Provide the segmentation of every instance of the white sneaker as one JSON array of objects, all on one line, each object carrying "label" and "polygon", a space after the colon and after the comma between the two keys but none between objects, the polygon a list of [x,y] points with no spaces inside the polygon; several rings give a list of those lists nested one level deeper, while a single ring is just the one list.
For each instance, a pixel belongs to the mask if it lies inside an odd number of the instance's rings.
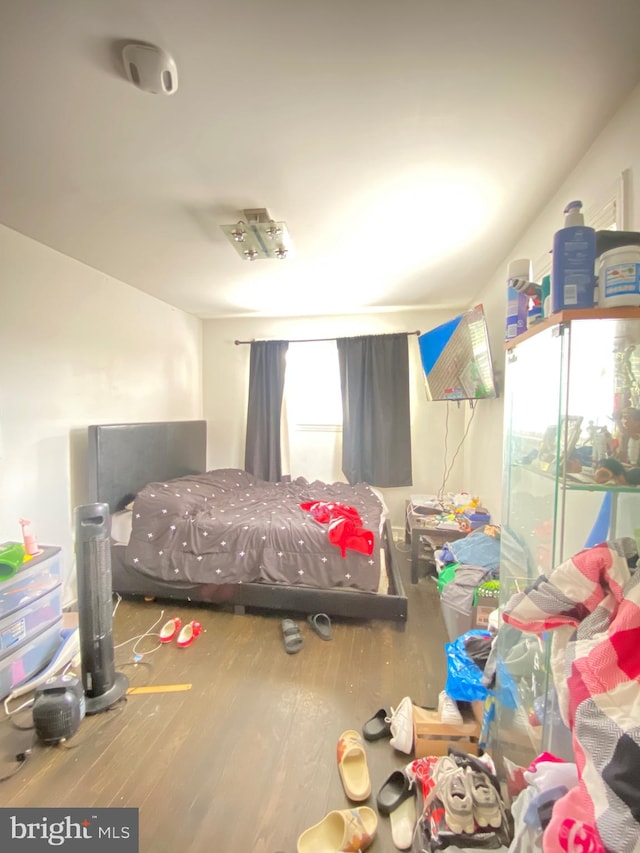
[{"label": "white sneaker", "polygon": [[399,751],[410,754],[413,748],[413,705],[410,697],[404,697],[396,709],[391,708],[391,715],[389,719],[391,735],[390,743],[392,747]]},{"label": "white sneaker", "polygon": [[449,756],[443,756],[438,761],[432,772],[434,787],[430,796],[437,796],[445,810],[445,821],[450,830],[456,834],[466,833],[471,835],[474,831],[474,819],[473,802],[469,780],[463,769]]},{"label": "white sneaker", "polygon": [[442,723],[453,725],[463,725],[463,719],[456,702],[447,695],[446,691],[441,691],[439,695],[438,708],[438,714]]}]

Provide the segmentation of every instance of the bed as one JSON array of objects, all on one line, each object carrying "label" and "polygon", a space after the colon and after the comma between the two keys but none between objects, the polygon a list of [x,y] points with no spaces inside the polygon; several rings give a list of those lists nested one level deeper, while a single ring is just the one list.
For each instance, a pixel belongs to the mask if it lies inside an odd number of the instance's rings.
[{"label": "bed", "polygon": [[[206,421],[197,420],[126,424],[91,425],[88,429],[90,501],[108,504],[112,520],[111,561],[113,590],[121,594],[224,605],[241,614],[248,607],[289,612],[326,613],[330,616],[388,620],[403,624],[407,617],[407,601],[394,553],[390,520],[384,517],[374,491],[363,485],[310,483],[303,479],[269,485],[238,469],[206,470]],[[361,537],[329,540],[329,527],[323,509],[355,505],[362,517],[362,529],[373,534],[373,551],[368,555]],[[220,524],[235,532],[236,539],[220,535]]]}]

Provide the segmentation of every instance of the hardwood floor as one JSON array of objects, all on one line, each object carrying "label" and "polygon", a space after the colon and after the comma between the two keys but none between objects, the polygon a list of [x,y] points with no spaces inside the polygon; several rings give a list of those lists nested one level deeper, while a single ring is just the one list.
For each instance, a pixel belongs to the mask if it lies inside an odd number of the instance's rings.
[{"label": "hardwood floor", "polygon": [[[305,645],[296,656],[284,653],[279,615],[250,614],[239,616],[213,609],[122,600],[113,619],[116,645],[149,629],[164,609],[163,621],[173,616],[201,621],[204,631],[191,647],[164,646],[135,666],[132,661],[132,643],[116,649],[117,668],[128,675],[132,686],[191,683],[190,691],[132,695],[114,710],[85,719],[75,737],[57,747],[38,746],[17,774],[0,785],[2,806],[139,807],[141,852],[146,853],[277,853],[295,853],[298,835],[333,809],[350,808],[338,775],[335,754],[337,737],[346,729],[358,729],[380,707],[396,706],[405,694],[419,705],[434,706],[446,679],[445,634],[435,585],[427,578],[412,586],[405,546],[399,560],[409,599],[409,620],[405,631],[385,622],[334,621],[332,641],[323,641],[299,618]],[[375,794],[390,772],[411,760],[383,740],[365,745],[373,789],[368,804],[375,809]],[[0,777],[15,768],[14,755],[32,744],[33,732],[19,731],[5,718],[0,726]],[[372,852],[394,851],[387,818],[380,817]],[[13,718],[20,725],[29,725],[29,711]],[[154,646],[145,639],[142,649]]]}]

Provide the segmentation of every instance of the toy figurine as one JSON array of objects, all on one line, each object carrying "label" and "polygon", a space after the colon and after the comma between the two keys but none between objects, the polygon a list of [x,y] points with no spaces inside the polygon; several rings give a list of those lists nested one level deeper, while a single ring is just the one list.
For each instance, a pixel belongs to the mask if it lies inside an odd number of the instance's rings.
[{"label": "toy figurine", "polygon": [[608,458],[599,462],[595,470],[595,481],[599,484],[603,484],[612,480],[621,485],[640,485],[640,467],[628,467],[622,464],[618,459]]},{"label": "toy figurine", "polygon": [[[637,456],[637,446],[640,441],[640,409],[632,407],[626,407],[617,412],[614,417],[620,433],[620,447],[618,453],[619,458],[623,462],[640,462]],[[635,447],[635,453],[632,454],[630,445]]]}]

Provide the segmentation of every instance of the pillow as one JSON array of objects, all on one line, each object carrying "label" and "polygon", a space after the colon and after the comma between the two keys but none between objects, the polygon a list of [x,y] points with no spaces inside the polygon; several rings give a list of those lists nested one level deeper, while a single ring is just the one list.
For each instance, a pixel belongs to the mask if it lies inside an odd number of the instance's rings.
[{"label": "pillow", "polygon": [[127,509],[111,514],[111,540],[118,544],[127,545],[131,536],[132,530],[132,511]]},{"label": "pillow", "polygon": [[386,519],[390,514],[381,491],[375,487],[368,485],[369,488],[378,499],[382,506],[382,519]]}]

